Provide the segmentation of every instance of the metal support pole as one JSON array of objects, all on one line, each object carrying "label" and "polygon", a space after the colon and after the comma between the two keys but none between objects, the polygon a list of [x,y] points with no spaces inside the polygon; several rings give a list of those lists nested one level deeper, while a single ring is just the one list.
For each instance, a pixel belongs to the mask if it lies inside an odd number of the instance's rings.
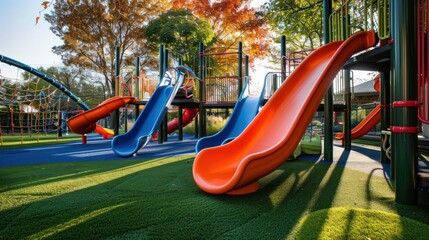
[{"label": "metal support pole", "polygon": [[205,125],[206,119],[206,111],[204,106],[205,100],[206,102],[205,95],[205,77],[204,79],[205,73],[205,63],[203,53],[204,55],[204,46],[202,42],[200,42],[199,45],[199,71],[198,76],[200,80],[199,83],[200,84],[199,91],[200,100],[199,105],[199,136],[203,138],[206,134],[206,123]]},{"label": "metal support pole", "polygon": [[[324,106],[325,123],[324,134],[324,160],[331,162],[333,161],[333,89],[332,84],[325,95]],[[324,18],[324,43],[326,44],[330,42],[329,35],[330,30],[329,27],[329,16],[332,11],[332,4],[331,0],[323,0]]]},{"label": "metal support pole", "polygon": [[[140,71],[140,57],[137,57],[136,60],[135,76],[136,78],[135,85],[135,89],[134,96],[137,98],[139,98],[140,94],[140,77],[139,79]],[[135,106],[135,118],[136,120],[139,115],[139,106],[137,103]]]},{"label": "metal support pole", "polygon": [[[115,51],[115,81],[118,81],[118,77],[120,76],[120,47],[118,46],[116,46]],[[114,134],[115,136],[119,135],[119,122],[120,110],[118,109],[113,112],[113,117],[112,115],[113,120]],[[119,85],[120,83],[114,85],[115,87],[116,88],[112,90],[118,95],[120,94],[119,91],[120,87]]]},{"label": "metal support pole", "polygon": [[[161,43],[159,50],[159,81],[161,82],[162,80],[164,71],[166,67],[164,65],[164,47]],[[158,143],[163,143],[163,130],[162,123],[158,131]]]},{"label": "metal support pole", "polygon": [[[168,119],[167,114],[168,116],[168,110],[167,113],[165,115],[164,119],[162,123],[163,135],[162,133],[163,142],[166,141],[168,141],[168,130],[167,132]],[[168,64],[169,54],[169,50],[165,48],[164,51],[164,71],[167,67],[168,69],[169,62]]]},{"label": "metal support pole", "polygon": [[[390,66],[391,72],[391,77],[390,94],[391,92],[390,99],[389,103],[393,103],[394,99],[394,93],[395,93],[394,89],[395,81],[394,82],[395,76],[395,68],[396,70],[395,61],[395,50],[393,46],[394,45],[391,45],[390,58],[391,62]],[[391,181],[394,181],[395,177],[396,167],[395,160],[392,156],[390,162],[390,177]],[[395,31],[393,18],[390,22],[391,35],[392,41],[394,38],[394,33]],[[395,12],[394,10],[395,6],[395,5],[392,0],[390,0],[390,16],[394,16]],[[390,120],[392,123],[393,119],[393,110],[391,104],[390,106]]]},{"label": "metal support pole", "polygon": [[344,115],[345,117],[343,121],[344,126],[344,146],[345,150],[351,150],[351,107],[352,109],[351,102],[351,97],[350,84],[351,80],[350,75],[350,70],[346,69],[343,71],[344,75],[345,96],[345,101],[346,105]]},{"label": "metal support pole", "polygon": [[418,150],[417,134],[419,131],[417,117],[417,109],[418,105],[417,96],[417,78],[416,49],[416,5],[415,1],[411,1],[393,0],[394,8],[394,42],[395,64],[394,85],[393,116],[391,129],[392,133],[392,156],[395,160],[396,165],[395,172],[395,202],[403,204],[417,204],[417,184],[416,182]]},{"label": "metal support pole", "polygon": [[286,38],[283,34],[283,36],[281,36],[281,82],[284,82],[286,77]]},{"label": "metal support pole", "polygon": [[250,56],[246,55],[244,61],[244,75],[245,77],[249,77],[249,57]]},{"label": "metal support pole", "polygon": [[[380,74],[381,80],[380,78],[381,96],[380,100],[381,108],[381,131],[387,131],[390,126],[390,73],[390,69],[385,69],[387,70],[383,70]],[[389,148],[390,146],[390,141],[386,141],[383,148],[383,143],[384,137],[388,137],[390,140],[390,136],[384,136],[382,135],[381,149],[380,154],[381,154],[380,158],[382,163],[389,163],[390,160],[387,158],[385,149]]]},{"label": "metal support pole", "polygon": [[238,95],[236,96],[239,96],[243,88],[243,57],[242,42],[239,42],[238,45],[238,80]]},{"label": "metal support pole", "polygon": [[183,118],[182,120],[183,114],[183,108],[182,106],[178,106],[178,139],[179,141],[183,140]]}]

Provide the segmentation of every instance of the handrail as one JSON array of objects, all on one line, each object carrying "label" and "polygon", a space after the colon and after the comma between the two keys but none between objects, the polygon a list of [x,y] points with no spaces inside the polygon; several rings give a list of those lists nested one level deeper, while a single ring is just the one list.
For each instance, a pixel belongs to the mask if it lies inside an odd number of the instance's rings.
[{"label": "handrail", "polygon": [[385,40],[390,38],[390,30],[389,32],[390,26],[389,28],[390,20],[390,16],[389,7],[390,1],[388,0],[378,0],[378,10],[379,8],[378,15],[378,36],[380,40]]},{"label": "handrail", "polygon": [[[329,18],[329,22],[330,30],[329,35],[331,41],[343,40],[349,37],[356,32],[355,29],[358,31],[376,30],[377,27],[378,37],[382,40],[390,38],[390,15],[389,8],[390,0],[347,0],[336,10],[332,12]],[[359,17],[356,13],[363,13],[363,17]],[[374,20],[376,17],[378,26],[376,26]]]}]

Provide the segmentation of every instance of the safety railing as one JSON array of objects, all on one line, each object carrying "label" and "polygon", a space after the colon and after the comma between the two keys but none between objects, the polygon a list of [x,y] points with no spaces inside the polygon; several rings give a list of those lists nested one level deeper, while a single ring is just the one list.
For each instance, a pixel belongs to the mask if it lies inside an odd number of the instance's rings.
[{"label": "safety railing", "polygon": [[[285,77],[287,78],[299,65],[313,50],[314,49],[308,49],[306,50],[302,50],[298,51],[288,52],[286,56],[286,64],[284,72],[285,72]],[[283,78],[282,81],[284,80]]]},{"label": "safety railing", "polygon": [[330,33],[330,40],[333,41],[343,40],[355,33],[359,31],[370,30],[372,29],[378,31],[378,37],[382,40],[390,38],[390,21],[389,0],[347,0],[336,10],[331,14],[329,19]]},{"label": "safety railing", "polygon": [[205,99],[204,99],[206,103],[220,103],[233,102],[237,101],[238,95],[238,76],[217,76],[215,77],[205,77],[204,81],[205,87]]}]

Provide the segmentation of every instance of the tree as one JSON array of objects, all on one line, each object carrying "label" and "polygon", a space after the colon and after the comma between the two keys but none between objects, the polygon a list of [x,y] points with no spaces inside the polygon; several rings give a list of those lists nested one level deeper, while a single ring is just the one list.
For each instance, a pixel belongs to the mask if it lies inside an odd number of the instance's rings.
[{"label": "tree", "polygon": [[203,42],[206,46],[212,44],[214,37],[214,33],[210,25],[207,21],[201,20],[196,17],[188,10],[171,10],[173,11],[168,11],[162,14],[156,19],[152,20],[148,25],[145,34],[149,42],[156,44],[164,44],[166,48],[177,54],[177,57],[182,57],[186,65],[194,67],[192,61],[194,56],[197,56],[198,52],[198,46],[199,42]]},{"label": "tree", "polygon": [[268,33],[268,28],[265,20],[259,13],[258,15],[255,8],[250,7],[250,1],[232,0],[219,0],[215,1],[201,0],[192,1],[180,0],[173,0],[173,8],[176,9],[184,8],[191,9],[193,14],[208,21],[215,32],[215,45],[225,47],[236,47],[238,42],[241,41],[245,47],[246,54],[253,57],[252,59],[264,56],[268,50],[268,45],[267,41]]},{"label": "tree", "polygon": [[166,0],[88,0],[73,1],[67,0],[56,0],[50,13],[45,15],[46,20],[51,24],[51,31],[63,40],[63,45],[54,47],[52,51],[61,56],[65,65],[94,70],[104,76],[104,80],[107,91],[110,95],[114,94],[113,90],[115,85],[115,75],[114,71],[115,51],[116,46],[120,46],[119,61],[119,66],[131,64],[137,56],[141,56],[141,64],[148,65],[153,64],[157,60],[153,56],[153,50],[149,47],[144,35],[146,24],[164,10],[168,8],[168,1]]},{"label": "tree", "polygon": [[321,0],[271,0],[264,5],[264,14],[268,17],[270,25],[281,35],[285,35],[289,46],[292,50],[313,49],[322,45],[323,43],[323,5]]}]

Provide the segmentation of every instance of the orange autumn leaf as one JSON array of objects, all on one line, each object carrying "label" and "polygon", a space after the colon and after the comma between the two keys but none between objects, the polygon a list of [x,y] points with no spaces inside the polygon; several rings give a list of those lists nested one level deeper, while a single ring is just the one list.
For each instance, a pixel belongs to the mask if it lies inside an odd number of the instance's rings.
[{"label": "orange autumn leaf", "polygon": [[46,9],[47,9],[49,5],[50,2],[49,1],[46,1],[42,2],[41,6],[45,7],[43,8]]},{"label": "orange autumn leaf", "polygon": [[243,46],[245,47],[246,54],[252,54],[252,58],[263,56],[268,52],[268,30],[265,19],[259,15],[254,13],[258,10],[250,6],[249,1],[235,0],[219,0],[215,1],[201,0],[190,1],[184,0],[173,0],[173,9],[181,9],[185,8],[189,9],[197,16],[210,22],[211,25],[216,34],[216,46],[235,47],[239,41],[243,42]]},{"label": "orange autumn leaf", "polygon": [[114,18],[108,13],[103,13],[102,16],[108,21],[110,21]]}]

